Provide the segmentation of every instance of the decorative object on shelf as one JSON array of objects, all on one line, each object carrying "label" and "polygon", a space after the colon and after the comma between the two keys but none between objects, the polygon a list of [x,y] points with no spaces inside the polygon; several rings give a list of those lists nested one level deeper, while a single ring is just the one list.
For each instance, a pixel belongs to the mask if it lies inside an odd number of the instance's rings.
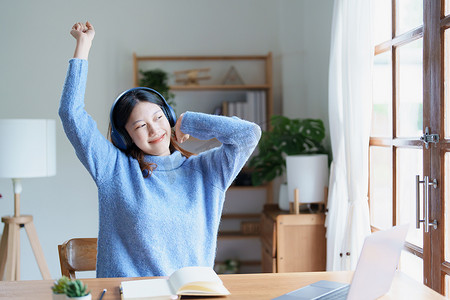
[{"label": "decorative object on shelf", "polygon": [[280,185],[279,190],[278,204],[280,209],[285,211],[289,211],[290,209],[290,205],[288,193],[288,184],[285,182]]},{"label": "decorative object on shelf", "polygon": [[175,109],[175,103],[171,100],[176,96],[170,92],[170,88],[168,84],[168,80],[169,76],[166,72],[160,69],[155,69],[151,70],[144,71],[140,70],[141,78],[138,84],[143,87],[148,87],[153,89],[159,92],[165,99],[170,106]]},{"label": "decorative object on shelf", "polygon": [[2,222],[5,223],[2,240],[0,246],[0,264],[0,279],[13,280],[20,280],[20,228],[25,227],[27,234],[43,279],[52,279],[33,223],[33,215],[20,215],[20,197],[22,190],[21,178],[26,178],[54,176],[56,172],[56,147],[55,120],[35,119],[0,119],[0,139],[2,143],[0,147],[0,178],[11,178],[13,183],[14,197],[14,215],[2,217]]},{"label": "decorative object on shelf", "polygon": [[221,84],[228,85],[244,85],[244,82],[234,66],[231,66],[224,78],[223,83]]},{"label": "decorative object on shelf", "polygon": [[210,71],[210,68],[201,68],[197,69],[190,69],[188,70],[174,71],[175,78],[176,76],[175,82],[179,82],[185,85],[197,85],[199,84],[198,80],[207,80],[211,78],[209,75],[205,74],[199,74],[202,73],[206,73]]},{"label": "decorative object on shelf", "polygon": [[[260,185],[266,182],[269,182],[279,176],[285,174],[286,166],[286,156],[291,155],[328,154],[323,145],[323,141],[325,137],[325,129],[322,120],[318,119],[292,119],[282,116],[275,115],[271,119],[272,130],[263,132],[258,147],[258,153],[250,161],[249,166],[253,168],[252,179],[253,185]],[[286,206],[282,202],[283,210]]]},{"label": "decorative object on shelf", "polygon": [[71,280],[67,277],[66,276],[62,276],[62,277],[54,282],[54,284],[51,289],[52,289],[52,299],[55,300],[64,300],[66,299],[66,295],[65,292],[68,284]]},{"label": "decorative object on shelf", "polygon": [[260,221],[242,221],[241,224],[241,230],[242,234],[247,235],[259,235],[260,231]]},{"label": "decorative object on shelf", "polygon": [[67,285],[65,291],[67,298],[68,299],[89,300],[91,300],[92,296],[90,292],[91,291],[87,291],[87,285],[83,284],[82,280],[76,279],[75,280],[71,280]]}]

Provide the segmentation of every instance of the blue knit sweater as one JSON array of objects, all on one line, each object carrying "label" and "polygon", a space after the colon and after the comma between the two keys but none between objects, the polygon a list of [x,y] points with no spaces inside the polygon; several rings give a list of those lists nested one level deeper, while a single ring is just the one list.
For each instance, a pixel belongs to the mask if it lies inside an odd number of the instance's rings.
[{"label": "blue knit sweater", "polygon": [[61,98],[59,113],[65,131],[75,150],[77,156],[90,173],[98,188],[99,208],[99,222],[97,268],[97,277],[167,276],[179,268],[187,266],[213,266],[216,249],[217,234],[226,191],[253,151],[260,139],[260,128],[255,124],[235,118],[209,115],[200,113],[186,112],[182,120],[181,131],[201,140],[217,138],[223,145],[187,159],[177,151],[168,156],[146,156],[146,160],[156,163],[157,167],[149,178],[144,178],[137,161],[114,147],[98,130],[95,122],[84,109],[84,98],[88,68],[88,61],[71,58]]}]

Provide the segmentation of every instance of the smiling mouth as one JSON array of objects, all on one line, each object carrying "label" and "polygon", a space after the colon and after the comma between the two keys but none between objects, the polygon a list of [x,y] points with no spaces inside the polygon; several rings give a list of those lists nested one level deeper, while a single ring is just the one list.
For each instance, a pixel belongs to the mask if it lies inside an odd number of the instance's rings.
[{"label": "smiling mouth", "polygon": [[156,139],[149,141],[149,143],[157,143],[163,140],[166,134],[163,134],[162,136]]}]

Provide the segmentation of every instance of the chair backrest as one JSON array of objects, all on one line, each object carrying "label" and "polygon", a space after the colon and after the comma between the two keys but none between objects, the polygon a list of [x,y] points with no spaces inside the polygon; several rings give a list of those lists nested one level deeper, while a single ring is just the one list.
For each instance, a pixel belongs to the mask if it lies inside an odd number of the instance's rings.
[{"label": "chair backrest", "polygon": [[75,271],[92,271],[96,270],[97,250],[97,238],[74,238],[69,240],[58,246],[59,255],[62,275],[64,275],[72,279],[76,278]]}]

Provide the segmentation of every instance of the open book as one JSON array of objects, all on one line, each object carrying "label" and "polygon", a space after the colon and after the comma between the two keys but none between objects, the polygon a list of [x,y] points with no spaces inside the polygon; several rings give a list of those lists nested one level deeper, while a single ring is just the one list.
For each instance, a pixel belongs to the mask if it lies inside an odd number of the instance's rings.
[{"label": "open book", "polygon": [[182,295],[209,296],[218,296],[229,295],[230,293],[224,286],[221,280],[212,268],[208,267],[186,267],[176,271],[168,278],[161,278],[125,281],[121,282],[121,288],[122,300],[133,300],[176,299]]}]

